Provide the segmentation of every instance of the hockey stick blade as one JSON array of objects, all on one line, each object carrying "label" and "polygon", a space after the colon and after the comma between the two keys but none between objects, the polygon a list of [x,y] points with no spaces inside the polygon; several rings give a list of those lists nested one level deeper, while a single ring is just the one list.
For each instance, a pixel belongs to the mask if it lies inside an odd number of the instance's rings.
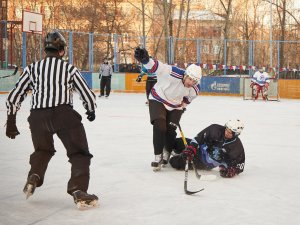
[{"label": "hockey stick blade", "polygon": [[201,189],[197,191],[191,191],[187,190],[187,181],[185,181],[184,184],[184,188],[185,194],[190,195],[192,195],[199,192],[204,190],[204,188]]},{"label": "hockey stick blade", "polygon": [[190,195],[192,195],[199,192],[204,190],[204,188],[201,189],[197,191],[190,191],[187,189],[188,173],[188,160],[186,161],[185,170],[185,175],[184,184],[184,188],[185,194]]},{"label": "hockey stick blade", "polygon": [[7,75],[0,77],[0,79],[10,77],[16,75],[18,71],[18,67],[15,67],[15,69],[13,73],[9,75]]}]

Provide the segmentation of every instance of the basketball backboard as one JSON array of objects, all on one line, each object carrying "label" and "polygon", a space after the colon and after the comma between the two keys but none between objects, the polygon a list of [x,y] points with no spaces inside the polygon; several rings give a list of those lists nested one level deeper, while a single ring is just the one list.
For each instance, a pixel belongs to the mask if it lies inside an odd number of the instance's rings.
[{"label": "basketball backboard", "polygon": [[43,15],[39,13],[32,12],[23,10],[22,23],[22,31],[24,32],[28,32],[33,33],[42,34],[43,28],[42,30],[42,25]]}]

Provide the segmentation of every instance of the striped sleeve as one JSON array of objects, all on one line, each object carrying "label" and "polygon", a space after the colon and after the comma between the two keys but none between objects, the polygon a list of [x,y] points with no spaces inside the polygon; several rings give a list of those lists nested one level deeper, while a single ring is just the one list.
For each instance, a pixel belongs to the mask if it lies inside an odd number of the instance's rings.
[{"label": "striped sleeve", "polygon": [[190,87],[189,95],[184,97],[183,100],[186,104],[190,104],[199,94],[200,90],[200,84],[196,84],[198,85],[194,85],[191,89]]},{"label": "striped sleeve", "polygon": [[178,79],[183,79],[185,72],[184,70],[180,69],[177,67],[172,66],[172,70],[170,74],[170,76],[171,76]]},{"label": "striped sleeve", "polygon": [[70,72],[73,74],[74,78],[74,85],[75,89],[80,95],[82,102],[83,100],[83,105],[86,110],[89,111],[95,111],[96,107],[96,96],[93,91],[89,88],[85,80],[82,76],[81,74],[76,67],[73,67],[73,70]]},{"label": "striped sleeve", "polygon": [[154,59],[150,58],[148,63],[143,65],[146,69],[147,69],[148,73],[156,73],[157,76],[169,76],[170,73],[172,68],[170,65],[166,64],[163,63],[157,60],[152,60]]},{"label": "striped sleeve", "polygon": [[28,90],[29,91],[31,83],[30,76],[30,71],[29,66],[24,69],[23,73],[19,79],[15,86],[9,94],[6,103],[7,109],[7,113],[10,114],[16,114],[19,109],[20,109],[21,105],[22,101],[23,102],[27,95]]}]

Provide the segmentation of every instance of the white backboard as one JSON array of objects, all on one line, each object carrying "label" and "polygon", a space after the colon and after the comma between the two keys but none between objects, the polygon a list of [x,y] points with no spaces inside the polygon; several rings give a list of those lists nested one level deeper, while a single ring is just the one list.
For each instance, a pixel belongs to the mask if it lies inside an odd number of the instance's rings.
[{"label": "white backboard", "polygon": [[23,10],[22,23],[22,31],[24,32],[28,32],[33,33],[42,34],[43,28],[42,30],[42,25],[43,15],[39,13],[32,12]]}]

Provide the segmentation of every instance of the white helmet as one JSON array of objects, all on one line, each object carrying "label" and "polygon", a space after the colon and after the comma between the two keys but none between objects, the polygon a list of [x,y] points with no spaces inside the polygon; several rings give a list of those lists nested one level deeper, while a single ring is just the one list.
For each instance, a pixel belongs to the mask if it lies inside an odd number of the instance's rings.
[{"label": "white helmet", "polygon": [[234,135],[236,136],[240,135],[243,129],[244,129],[244,124],[238,119],[234,119],[236,120],[229,120],[225,125],[225,127],[229,129],[236,134]]},{"label": "white helmet", "polygon": [[185,72],[185,75],[189,76],[192,80],[194,80],[198,83],[199,83],[202,76],[202,72],[201,67],[194,64],[192,64],[188,66]]}]

